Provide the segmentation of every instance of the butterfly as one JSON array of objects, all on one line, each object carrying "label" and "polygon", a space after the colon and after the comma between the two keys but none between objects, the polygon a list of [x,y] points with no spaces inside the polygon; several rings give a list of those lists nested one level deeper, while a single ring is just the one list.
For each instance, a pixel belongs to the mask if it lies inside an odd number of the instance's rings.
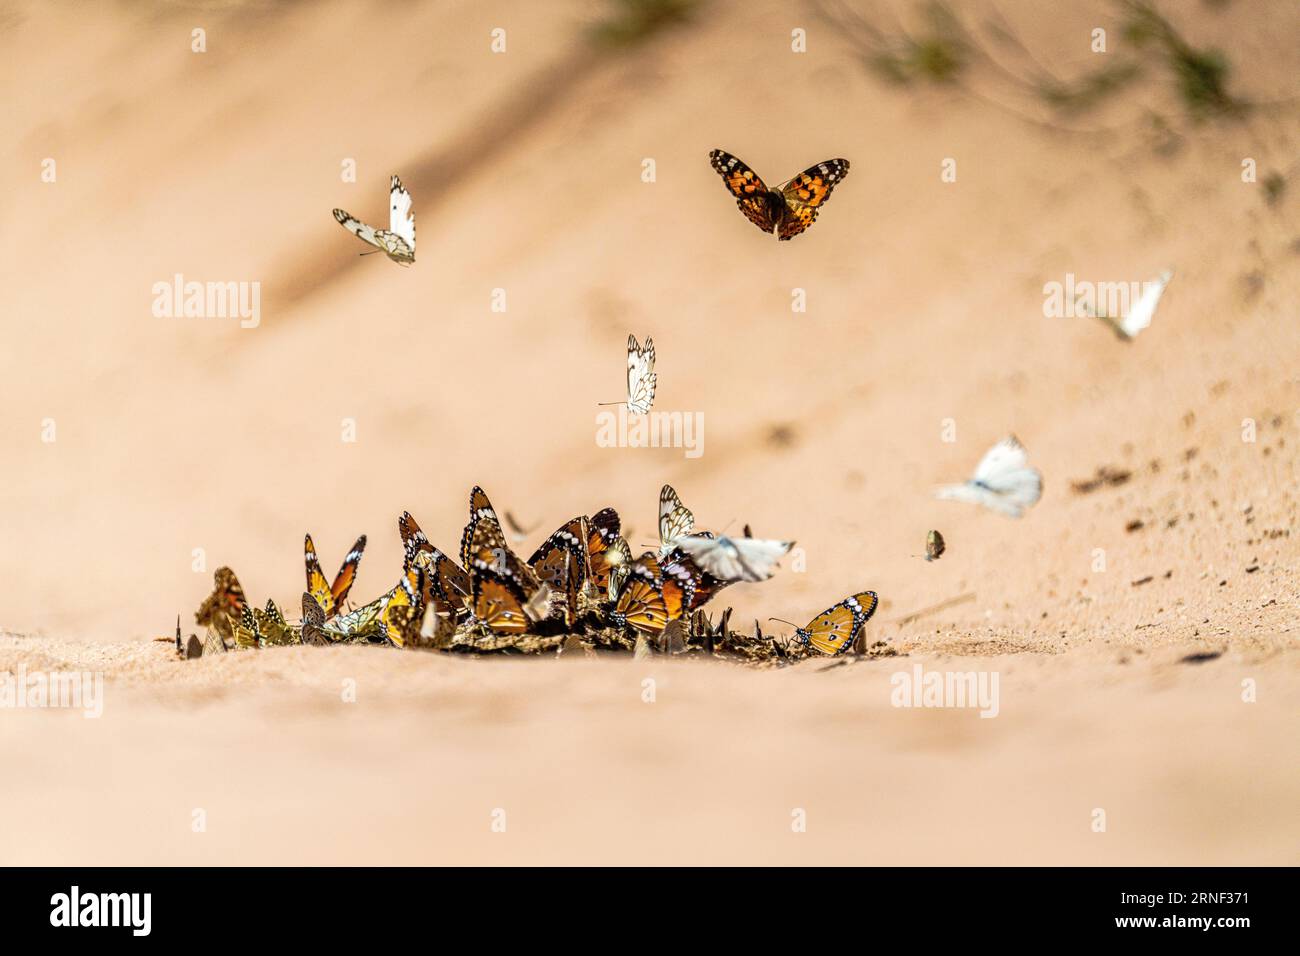
[{"label": "butterfly", "polygon": [[376,229],[358,220],[342,209],[334,208],[333,215],[340,224],[359,238],[385,252],[388,257],[399,264],[408,265],[415,261],[414,257],[416,241],[414,216],[411,210],[413,200],[397,175],[392,175],[390,183],[390,226],[388,230]]},{"label": "butterfly", "polygon": [[795,638],[800,642],[824,654],[833,655],[843,653],[852,647],[857,637],[878,606],[878,595],[871,591],[865,591],[849,597],[823,612],[815,618],[804,628],[796,628]]},{"label": "butterfly", "polygon": [[806,230],[815,220],[821,207],[828,199],[835,186],[847,175],[850,163],[843,159],[831,159],[810,167],[776,189],[770,189],[752,169],[736,157],[720,149],[716,149],[709,153],[713,168],[722,176],[727,187],[737,200],[737,206],[746,217],[765,233],[776,231],[779,240],[788,240]]},{"label": "butterfly", "polygon": [[946,550],[946,543],[941,533],[936,530],[932,530],[927,533],[925,556],[925,561],[930,562],[939,559]]},{"label": "butterfly", "polygon": [[346,598],[354,582],[358,565],[366,545],[366,535],[360,536],[346,556],[332,584],[328,583],[321,569],[312,538],[307,533],[304,544],[307,589],[322,609],[327,620],[341,613]]},{"label": "butterfly", "polygon": [[631,412],[644,415],[649,413],[653,404],[658,376],[654,372],[655,352],[652,340],[648,335],[644,347],[638,344],[635,337],[629,333],[627,348],[627,403],[597,403],[601,405],[618,404],[625,404]]},{"label": "butterfly", "polygon": [[1098,311],[1085,302],[1081,306],[1083,310],[1106,323],[1122,341],[1132,341],[1138,333],[1150,326],[1156,309],[1165,290],[1173,276],[1173,270],[1165,270],[1156,279],[1145,283],[1137,302],[1133,304],[1126,315],[1121,318],[1114,317]]},{"label": "butterfly", "polygon": [[723,536],[690,535],[677,539],[676,544],[704,571],[723,582],[745,581],[752,582],[767,580],[775,573],[777,563],[790,549],[795,542],[742,537],[734,539]]},{"label": "butterfly", "polygon": [[309,645],[325,645],[331,643],[324,630],[326,618],[325,611],[310,592],[304,592],[302,596],[302,618],[301,627],[303,643]]},{"label": "butterfly", "polygon": [[606,575],[604,589],[610,602],[615,601],[619,592],[629,573],[632,561],[630,548],[627,542],[623,537],[619,536],[607,549],[602,556],[606,566]]},{"label": "butterfly", "polygon": [[286,645],[295,645],[301,643],[301,633],[288,624],[283,614],[273,600],[269,598],[264,609],[252,609],[255,626],[254,630],[257,636],[259,647]]},{"label": "butterfly", "polygon": [[[664,597],[670,620],[674,620],[699,608],[718,592],[733,582],[719,579],[701,568],[691,556],[680,547],[676,547],[668,554],[659,558],[661,574],[664,582]],[[712,537],[711,533],[705,532],[705,536]]]},{"label": "butterfly", "polygon": [[203,603],[196,614],[196,622],[202,626],[210,627],[223,642],[225,638],[231,636],[233,625],[238,622],[247,602],[243,589],[233,571],[228,567],[221,567],[214,574],[214,591]]},{"label": "butterfly", "polygon": [[432,599],[437,601],[439,606],[452,611],[463,608],[470,591],[470,579],[465,570],[449,557],[430,543],[418,524],[408,511],[399,518],[399,531],[405,550],[405,566],[419,566],[423,571],[423,599],[426,603]]},{"label": "butterfly", "polygon": [[540,580],[552,593],[565,595],[565,601],[552,609],[552,616],[561,616],[570,626],[581,611],[579,595],[585,591],[591,578],[590,558],[588,549],[591,538],[590,521],[585,515],[571,520],[551,535],[530,558],[528,563]]},{"label": "butterfly", "polygon": [[694,517],[692,512],[684,506],[672,485],[665,484],[661,490],[659,500],[659,512],[660,556],[664,555],[676,548],[675,539],[691,534],[694,528]]},{"label": "butterfly", "polygon": [[531,623],[546,618],[550,609],[550,588],[539,579],[535,572],[508,548],[501,527],[494,517],[483,515],[472,521],[472,532],[466,565],[471,579],[469,610],[475,620],[500,633],[521,633],[528,630]]},{"label": "butterfly", "polygon": [[[630,626],[636,630],[648,633],[658,633],[666,627],[671,619],[664,592],[664,581],[660,566],[653,552],[646,552],[628,567],[626,579],[617,590],[609,617],[611,623],[619,627]],[[681,605],[677,604],[677,617],[681,612]]]},{"label": "butterfly", "polygon": [[979,504],[1012,517],[1021,517],[1026,509],[1041,498],[1042,478],[1038,471],[1028,466],[1026,450],[1013,435],[996,444],[986,453],[977,466],[973,477],[964,483],[944,486],[936,490],[936,498]]},{"label": "butterfly", "polygon": [[595,514],[589,521],[588,553],[592,583],[599,591],[607,591],[612,570],[630,560],[630,551],[620,534],[621,526],[620,517],[613,508],[604,508]]},{"label": "butterfly", "polygon": [[256,649],[261,647],[262,641],[258,623],[251,606],[245,605],[241,610],[237,621],[231,625],[232,635],[236,647]]},{"label": "butterfly", "polygon": [[481,487],[475,486],[471,489],[469,506],[470,516],[462,535],[460,550],[461,565],[467,572],[470,568],[470,549],[478,523],[486,519],[500,525],[496,512],[486,494]]}]

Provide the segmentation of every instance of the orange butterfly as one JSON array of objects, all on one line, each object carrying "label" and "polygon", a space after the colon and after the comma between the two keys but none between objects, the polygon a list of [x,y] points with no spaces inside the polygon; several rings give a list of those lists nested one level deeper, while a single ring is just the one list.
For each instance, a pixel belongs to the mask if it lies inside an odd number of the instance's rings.
[{"label": "orange butterfly", "polygon": [[359,537],[345,558],[332,584],[328,583],[321,569],[312,538],[306,534],[304,544],[307,589],[329,619],[341,613],[346,598],[354,582],[358,565],[366,545],[366,535]]},{"label": "orange butterfly", "polygon": [[530,629],[531,623],[544,619],[550,611],[550,588],[541,581],[533,570],[513,553],[507,545],[501,527],[492,515],[479,514],[471,517],[472,534],[466,550],[470,584],[469,610],[474,619],[499,633],[523,633]]},{"label": "orange butterfly", "polygon": [[795,636],[798,641],[824,654],[835,655],[845,652],[852,647],[857,637],[878,606],[878,597],[875,592],[865,591],[846,598],[817,616],[804,629],[793,625],[796,629]]},{"label": "orange butterfly", "polygon": [[710,152],[711,165],[722,177],[728,189],[737,198],[737,206],[746,217],[765,233],[776,232],[779,240],[788,240],[809,228],[836,185],[846,176],[850,165],[846,159],[831,159],[810,167],[776,189],[770,189],[753,170],[736,157],[720,149]]},{"label": "orange butterfly", "polygon": [[440,608],[454,612],[464,608],[471,589],[470,577],[465,570],[440,550],[431,544],[418,524],[408,511],[399,518],[399,530],[405,549],[405,565],[421,567],[424,572],[424,589],[422,597],[425,603],[434,600]]}]

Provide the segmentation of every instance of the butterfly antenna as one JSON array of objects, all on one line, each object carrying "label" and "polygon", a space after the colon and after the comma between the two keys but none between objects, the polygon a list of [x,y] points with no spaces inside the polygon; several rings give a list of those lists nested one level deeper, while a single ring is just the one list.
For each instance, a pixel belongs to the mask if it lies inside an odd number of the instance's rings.
[{"label": "butterfly antenna", "polygon": [[360,256],[365,256],[373,254],[377,254],[380,250],[374,250],[370,252],[364,252],[357,254]]},{"label": "butterfly antenna", "polygon": [[602,403],[595,403],[599,406],[610,406],[625,405],[628,403],[620,401],[622,402]]},{"label": "butterfly antenna", "polygon": [[774,617],[769,619],[769,621],[774,621],[785,624],[792,627],[796,628],[798,631],[799,626],[783,619],[779,619]]}]

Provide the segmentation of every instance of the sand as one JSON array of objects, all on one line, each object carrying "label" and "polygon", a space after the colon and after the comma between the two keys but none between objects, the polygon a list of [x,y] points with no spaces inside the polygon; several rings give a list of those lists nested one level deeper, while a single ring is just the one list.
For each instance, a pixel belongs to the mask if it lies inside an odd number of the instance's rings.
[{"label": "sand", "polygon": [[[0,800],[0,863],[1297,863],[1297,519],[1300,188],[1270,205],[1240,163],[1286,172],[1297,156],[1294,104],[1233,121],[1190,122],[1159,72],[1066,132],[1027,121],[992,88],[891,90],[859,70],[842,38],[807,10],[748,3],[744,32],[727,2],[639,48],[593,57],[581,35],[602,4],[482,6],[462,4],[17,5],[2,16],[9,121],[0,256],[5,283],[3,540],[0,669],[102,671],[104,716],[45,710],[0,711],[9,778]],[[482,661],[356,648],[282,650],[181,663],[155,638],[192,619],[218,565],[232,565],[252,598],[298,607],[305,530],[332,567],[360,532],[371,536],[353,597],[365,601],[392,586],[401,563],[396,517],[408,508],[440,547],[455,547],[473,483],[533,530],[523,552],[572,515],[616,506],[639,546],[653,542],[657,489],[673,483],[703,526],[798,540],[801,568],[724,592],[738,622],[775,615],[800,622],[864,587],[883,596],[869,633],[900,657],[765,672],[686,661]],[[1232,58],[1234,90],[1260,101],[1293,96],[1299,11],[1281,3],[1178,10],[1180,28]],[[734,151],[774,182],[823,157],[848,156],[853,169],[808,235],[778,244],[741,219],[707,164],[712,147]],[[655,337],[660,409],[704,414],[704,451],[598,447],[594,403],[620,399],[626,334]],[[1152,328],[1126,345],[1092,319],[1043,317],[1043,283],[1077,277],[1138,282],[1177,268]],[[965,478],[990,444],[1014,432],[1045,476],[1044,499],[1019,521],[930,496],[935,485]],[[1115,18],[1101,3],[1045,16],[1027,1],[1000,4],[1025,41],[1066,76],[1091,68],[1087,30]],[[334,205],[376,222],[392,171],[411,188],[420,232],[413,269],[369,255],[329,217]],[[915,667],[1000,674],[1000,713],[890,706],[891,676]],[[193,280],[261,282],[261,322],[152,316],[154,283]],[[1141,131],[1146,109],[1174,124],[1177,149],[1159,151]],[[1125,483],[1074,492],[1102,466],[1130,472]],[[949,541],[940,562],[919,559],[930,527]],[[905,615],[967,593],[976,597],[908,624]],[[792,27],[809,29],[809,53],[788,52]],[[489,30],[505,25],[509,52],[492,55]],[[207,53],[190,52],[193,27],[206,29]],[[57,160],[57,182],[41,182],[42,159]]]}]

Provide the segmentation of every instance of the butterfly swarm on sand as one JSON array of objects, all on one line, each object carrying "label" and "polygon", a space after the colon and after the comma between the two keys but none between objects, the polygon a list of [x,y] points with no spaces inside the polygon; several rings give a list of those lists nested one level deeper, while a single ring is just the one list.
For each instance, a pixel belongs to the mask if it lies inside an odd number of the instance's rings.
[{"label": "butterfly swarm on sand", "polygon": [[357,539],[332,583],[324,576],[312,537],[304,538],[305,589],[300,624],[291,624],[273,600],[260,609],[248,601],[232,571],[223,567],[215,577],[215,589],[195,617],[210,630],[205,652],[293,645],[364,644],[481,653],[589,653],[619,651],[716,654],[755,663],[780,663],[799,659],[810,649],[830,655],[845,652],[871,613],[846,601],[837,606],[834,634],[816,623],[787,639],[765,636],[756,624],[753,637],[727,629],[728,609],[719,628],[701,608],[720,591],[734,583],[770,579],[792,542],[719,536],[696,528],[694,516],[671,486],[665,484],[659,495],[659,546],[633,559],[618,513],[609,507],[570,519],[543,540],[527,561],[513,551],[493,504],[480,486],[470,491],[468,520],[456,552],[445,552],[432,543],[408,511],[397,520],[405,557],[397,583],[374,600],[353,609],[347,602],[366,545],[365,535]]},{"label": "butterfly swarm on sand", "polygon": [[816,219],[822,205],[827,202],[834,188],[847,174],[850,163],[844,159],[830,159],[810,167],[775,189],[769,188],[751,168],[738,158],[720,149],[710,152],[711,164],[723,179],[727,188],[736,199],[738,208],[752,222],[765,233],[776,233],[779,240],[788,240],[808,229]]},{"label": "butterfly swarm on sand", "polygon": [[388,229],[377,229],[359,220],[344,210],[337,208],[333,210],[334,217],[343,227],[399,264],[408,265],[415,261],[415,224],[410,193],[405,188],[397,175],[392,175],[390,183],[389,205],[390,209],[390,223]]}]

